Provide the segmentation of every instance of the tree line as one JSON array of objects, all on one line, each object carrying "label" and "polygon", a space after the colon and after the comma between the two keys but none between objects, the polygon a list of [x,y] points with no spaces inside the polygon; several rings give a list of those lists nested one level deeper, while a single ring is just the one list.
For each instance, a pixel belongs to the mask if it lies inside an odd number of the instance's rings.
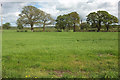
[{"label": "tree line", "polygon": [[[65,29],[69,30],[73,30],[73,32],[75,32],[80,28],[81,30],[85,28],[87,30],[89,28],[96,28],[98,33],[101,29],[103,25],[106,29],[106,31],[108,31],[111,25],[116,24],[114,23],[118,23],[118,21],[117,17],[116,17],[112,15],[106,11],[101,11],[93,12],[87,15],[86,18],[87,16],[86,22],[82,22],[82,21],[78,13],[76,12],[72,12],[68,14],[60,15],[58,16],[56,20],[53,19],[50,14],[47,13],[33,6],[25,6],[22,10],[20,14],[19,13],[19,18],[17,20],[17,28],[19,29],[23,29],[24,27],[29,25],[31,27],[31,31],[34,31],[34,25],[38,26],[42,25],[43,31],[44,33],[45,31],[45,30],[46,25],[55,25],[55,27],[57,30],[58,31],[65,30]],[[3,27],[9,29],[10,23],[5,23],[7,24],[3,24]]]}]

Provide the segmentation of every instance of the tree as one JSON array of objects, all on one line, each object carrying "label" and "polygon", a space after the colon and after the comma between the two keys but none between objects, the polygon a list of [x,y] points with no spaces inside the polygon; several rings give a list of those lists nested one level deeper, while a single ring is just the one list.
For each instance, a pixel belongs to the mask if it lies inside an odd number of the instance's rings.
[{"label": "tree", "polygon": [[66,26],[66,20],[65,15],[61,16],[61,15],[57,17],[56,22],[56,26],[57,30],[60,29],[61,31],[61,29],[65,30]]},{"label": "tree", "polygon": [[117,17],[116,17],[112,15],[108,14],[103,16],[105,16],[105,20],[104,18],[103,22],[105,26],[107,31],[109,30],[110,24],[114,23],[118,23],[118,21]]},{"label": "tree", "polygon": [[61,25],[62,20],[61,17],[63,16],[59,15],[56,20],[56,26],[55,27],[58,31],[60,29],[61,31],[62,23]]},{"label": "tree", "polygon": [[10,26],[11,24],[7,22],[8,23],[3,24],[3,29],[8,29],[12,26]]},{"label": "tree", "polygon": [[80,18],[78,13],[76,12],[72,12],[68,14],[70,16],[71,20],[71,21],[73,24],[73,32],[76,32],[76,28],[75,30],[76,25],[80,24]]},{"label": "tree", "polygon": [[56,22],[56,27],[57,29],[61,29],[65,30],[65,28],[68,28],[70,30],[72,26],[74,30],[73,29],[74,33],[76,31],[75,27],[79,24],[80,20],[79,14],[76,12],[71,12],[73,13],[66,14],[61,16],[61,15],[57,17],[56,21],[57,23]]},{"label": "tree", "polygon": [[17,27],[19,29],[23,29],[24,28],[22,24],[18,24]]},{"label": "tree", "polygon": [[89,26],[90,25],[86,22],[82,23],[81,23],[80,27],[83,31],[84,28],[87,30]]},{"label": "tree", "polygon": [[38,20],[42,18],[43,13],[44,12],[40,10],[33,6],[25,6],[22,11],[20,15],[19,13],[20,18],[19,18],[22,22],[24,25],[30,25],[31,27],[31,31],[33,31],[34,30],[33,26],[38,23]]},{"label": "tree", "polygon": [[19,18],[17,21],[17,28],[19,29],[23,29],[24,28],[23,23],[23,21]]},{"label": "tree", "polygon": [[43,14],[41,19],[40,20],[40,24],[44,25],[43,26],[43,32],[45,32],[45,27],[46,25],[50,25],[50,24],[54,23],[54,20],[51,16],[51,15],[44,12],[44,14]]},{"label": "tree", "polygon": [[73,25],[72,20],[72,18],[67,14],[68,15],[64,15],[65,19],[66,26],[68,29],[69,31],[71,29]]},{"label": "tree", "polygon": [[107,29],[108,32],[109,28],[109,25],[113,23],[117,23],[118,21],[118,19],[114,16],[110,14],[106,11],[97,11],[97,13],[95,12],[90,13],[87,17],[87,22],[91,24],[91,25],[96,27],[98,29],[97,32],[99,32],[101,28],[101,25],[105,25]]},{"label": "tree", "polygon": [[96,27],[98,30],[99,32],[100,28],[98,25],[98,16],[96,12],[93,12],[88,15],[86,20],[88,24],[89,23],[92,27],[92,28]]}]

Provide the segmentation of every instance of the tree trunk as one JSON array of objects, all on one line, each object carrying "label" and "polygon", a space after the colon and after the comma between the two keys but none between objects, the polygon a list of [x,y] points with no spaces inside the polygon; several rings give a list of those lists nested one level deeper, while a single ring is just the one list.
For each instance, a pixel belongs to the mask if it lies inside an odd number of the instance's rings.
[{"label": "tree trunk", "polygon": [[45,32],[45,22],[43,25],[43,32]]},{"label": "tree trunk", "polygon": [[70,25],[68,23],[68,30],[70,30]]},{"label": "tree trunk", "polygon": [[99,25],[97,26],[98,28],[97,32],[100,32],[101,26],[101,21],[99,21]]},{"label": "tree trunk", "polygon": [[31,24],[31,31],[33,32],[34,31],[33,24]]},{"label": "tree trunk", "polygon": [[109,25],[106,25],[107,33],[109,29]]},{"label": "tree trunk", "polygon": [[99,26],[97,32],[100,32],[100,29]]},{"label": "tree trunk", "polygon": [[70,30],[70,26],[69,25],[68,30]]},{"label": "tree trunk", "polygon": [[74,22],[73,31],[73,32],[77,32],[75,30],[75,24]]},{"label": "tree trunk", "polygon": [[109,29],[109,28],[107,25],[107,33]]},{"label": "tree trunk", "polygon": [[101,27],[97,25],[96,24],[97,30],[98,28],[97,32],[100,32]]},{"label": "tree trunk", "polygon": [[86,28],[86,32],[88,30],[87,26]]}]

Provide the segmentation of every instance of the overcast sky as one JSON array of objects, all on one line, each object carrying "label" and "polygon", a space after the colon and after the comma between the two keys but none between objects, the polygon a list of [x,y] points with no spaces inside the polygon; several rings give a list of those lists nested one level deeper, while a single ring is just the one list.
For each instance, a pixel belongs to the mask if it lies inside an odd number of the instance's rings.
[{"label": "overcast sky", "polygon": [[[16,21],[18,18],[18,16],[19,18],[18,13],[19,15],[23,7],[28,5],[32,5],[52,15],[53,18],[56,19],[58,15],[66,14],[74,11],[78,12],[81,18],[81,19],[85,21],[86,19],[86,15],[87,15],[91,12],[97,11],[100,10],[105,10],[109,12],[111,14],[117,17],[118,15],[118,4],[119,0],[35,0],[37,1],[33,0],[0,0],[0,1],[3,5],[2,9],[3,13],[3,22],[6,23],[4,22],[9,22],[14,26],[16,25]],[[1,20],[0,22],[1,24]]]}]

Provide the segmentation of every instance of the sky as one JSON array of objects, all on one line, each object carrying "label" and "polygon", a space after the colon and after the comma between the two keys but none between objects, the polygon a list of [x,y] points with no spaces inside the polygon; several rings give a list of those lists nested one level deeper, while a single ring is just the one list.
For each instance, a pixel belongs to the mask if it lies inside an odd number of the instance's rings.
[{"label": "sky", "polygon": [[[81,19],[84,21],[86,20],[86,17],[89,13],[98,11],[99,10],[103,10],[107,11],[111,14],[117,17],[118,17],[118,4],[119,0],[0,0],[0,3],[2,3],[2,9],[0,7],[0,14],[2,10],[2,14],[3,18],[3,23],[10,22],[12,26],[16,26],[16,20],[20,17],[18,16],[21,12],[23,7],[26,6],[31,5],[36,7],[40,9],[41,10],[45,11],[47,13],[51,14],[51,15],[55,20],[57,17],[57,16],[70,13],[71,12],[75,11],[79,14]],[[1,25],[1,20],[0,23]]]}]

